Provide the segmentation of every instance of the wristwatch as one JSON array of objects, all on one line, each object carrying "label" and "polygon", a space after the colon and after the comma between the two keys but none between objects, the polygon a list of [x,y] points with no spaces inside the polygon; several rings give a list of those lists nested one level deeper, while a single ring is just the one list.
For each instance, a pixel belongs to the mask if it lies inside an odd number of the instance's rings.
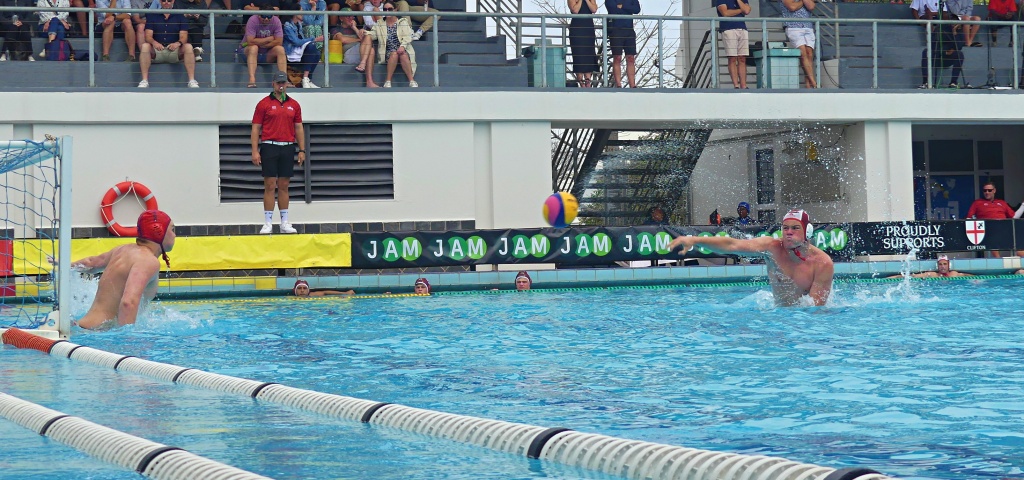
[{"label": "wristwatch", "polygon": [[306,150],[304,149],[300,149],[299,148],[298,153],[306,153]]}]

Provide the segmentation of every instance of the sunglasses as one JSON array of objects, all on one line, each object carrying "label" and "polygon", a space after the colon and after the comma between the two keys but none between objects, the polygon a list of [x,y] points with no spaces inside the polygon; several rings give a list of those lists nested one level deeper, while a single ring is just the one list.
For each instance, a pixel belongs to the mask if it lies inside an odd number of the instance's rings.
[{"label": "sunglasses", "polygon": [[272,18],[272,15],[260,15],[260,18],[268,20]]},{"label": "sunglasses", "polygon": [[383,11],[393,11],[396,9],[392,8],[384,8]]},{"label": "sunglasses", "polygon": [[996,190],[994,189],[983,189],[983,192],[993,192]]}]

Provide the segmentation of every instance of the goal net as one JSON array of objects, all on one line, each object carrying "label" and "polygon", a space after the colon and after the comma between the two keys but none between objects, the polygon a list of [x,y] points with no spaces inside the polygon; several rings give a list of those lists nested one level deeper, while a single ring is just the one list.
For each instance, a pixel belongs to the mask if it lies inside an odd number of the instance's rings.
[{"label": "goal net", "polygon": [[70,328],[70,295],[69,286],[71,234],[70,167],[71,137],[56,138],[48,135],[44,141],[18,140],[0,142],[0,330],[10,327],[34,329],[45,336],[67,338]]}]

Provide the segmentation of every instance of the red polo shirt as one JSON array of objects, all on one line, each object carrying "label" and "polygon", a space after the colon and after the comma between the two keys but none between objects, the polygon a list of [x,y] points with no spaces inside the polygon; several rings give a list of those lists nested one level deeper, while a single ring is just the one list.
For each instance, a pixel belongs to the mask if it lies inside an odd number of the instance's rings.
[{"label": "red polo shirt", "polygon": [[258,103],[255,110],[252,123],[262,126],[260,141],[267,141],[295,143],[295,124],[302,123],[301,108],[297,101],[287,95],[283,103],[271,93]]},{"label": "red polo shirt", "polygon": [[1015,212],[1004,200],[996,199],[990,201],[983,199],[977,199],[972,204],[967,214],[967,218],[990,219],[1013,219]]}]

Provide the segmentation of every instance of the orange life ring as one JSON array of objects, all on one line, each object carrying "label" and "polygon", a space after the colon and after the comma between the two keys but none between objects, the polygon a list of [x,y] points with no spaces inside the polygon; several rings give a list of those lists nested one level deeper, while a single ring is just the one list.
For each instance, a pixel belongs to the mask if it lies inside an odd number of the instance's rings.
[{"label": "orange life ring", "polygon": [[121,225],[114,220],[112,209],[114,204],[122,197],[129,193],[133,193],[140,199],[145,202],[145,206],[147,210],[153,210],[158,209],[158,205],[157,201],[149,188],[139,182],[125,181],[119,183],[107,191],[102,200],[100,212],[105,226],[112,234],[124,237],[136,237],[138,232],[136,226],[126,227]]}]

